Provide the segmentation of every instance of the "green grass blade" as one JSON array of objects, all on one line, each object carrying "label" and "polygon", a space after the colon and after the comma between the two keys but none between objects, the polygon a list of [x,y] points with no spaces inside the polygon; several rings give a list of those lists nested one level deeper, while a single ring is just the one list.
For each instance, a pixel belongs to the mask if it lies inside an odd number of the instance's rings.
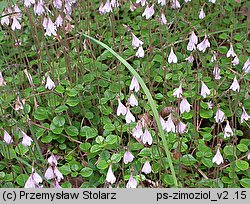
[{"label": "green grass blade", "polygon": [[156,105],[149,90],[143,80],[133,67],[123,58],[111,48],[107,45],[96,39],[85,34],[82,35],[90,39],[99,45],[103,47],[111,53],[131,72],[133,76],[135,76],[142,88],[150,104],[154,117],[155,120],[158,127],[159,135],[161,138],[163,142],[164,149],[166,153],[169,164],[170,169],[171,171],[175,186],[178,187],[178,184],[175,172],[173,165],[172,159],[170,153],[165,136],[160,121],[159,115],[157,110]]}]

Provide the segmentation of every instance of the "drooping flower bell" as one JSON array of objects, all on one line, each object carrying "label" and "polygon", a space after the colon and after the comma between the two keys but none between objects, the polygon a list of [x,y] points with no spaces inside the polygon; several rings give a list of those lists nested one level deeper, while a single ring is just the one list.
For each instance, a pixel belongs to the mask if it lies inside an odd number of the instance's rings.
[{"label": "drooping flower bell", "polygon": [[62,5],[62,1],[60,0],[53,0],[53,4],[56,9],[61,9]]},{"label": "drooping flower bell", "polygon": [[167,20],[165,14],[163,13],[161,13],[161,23],[162,25],[166,25],[167,24]]},{"label": "drooping flower bell", "polygon": [[171,49],[168,59],[168,63],[170,64],[173,63],[177,63],[177,57],[174,52],[172,46]]},{"label": "drooping flower bell", "polygon": [[181,114],[185,112],[190,112],[190,108],[191,106],[186,98],[183,98],[180,104],[180,112]]},{"label": "drooping flower bell", "polygon": [[203,81],[201,81],[201,86],[202,84],[201,89],[201,94],[203,98],[206,98],[207,95],[210,95],[210,90],[209,89]]},{"label": "drooping flower bell", "polygon": [[216,114],[214,118],[217,124],[218,123],[222,123],[225,119],[225,113],[224,112],[219,109],[221,108],[218,108]]},{"label": "drooping flower bell", "polygon": [[143,134],[142,125],[140,121],[138,121],[136,127],[132,130],[132,134],[134,137],[139,139]]},{"label": "drooping flower bell", "polygon": [[138,81],[134,75],[131,81],[131,83],[129,89],[131,91],[135,90],[133,91],[138,92],[140,90],[140,86]]},{"label": "drooping flower bell", "polygon": [[117,116],[120,116],[121,114],[125,116],[127,112],[127,108],[123,105],[119,98],[118,99],[118,105],[117,112]]},{"label": "drooping flower bell", "polygon": [[210,43],[205,33],[205,36],[202,42],[197,45],[197,49],[202,52],[204,53],[209,46],[210,48]]},{"label": "drooping flower bell", "polygon": [[33,168],[32,166],[32,172],[25,184],[24,188],[39,188],[43,187],[39,184],[42,183],[43,180],[39,174],[37,173],[36,172]]},{"label": "drooping flower bell", "polygon": [[188,57],[184,59],[190,63],[193,63],[194,62],[194,58],[192,54]]},{"label": "drooping flower bell", "polygon": [[1,24],[2,26],[7,25],[8,26],[10,22],[10,19],[8,14],[10,13],[8,13],[4,11],[3,10],[1,17]]},{"label": "drooping flower bell", "polygon": [[136,179],[134,179],[132,174],[131,173],[128,183],[126,184],[126,188],[136,188],[137,187],[137,183]]},{"label": "drooping flower bell", "polygon": [[127,107],[127,111],[125,117],[126,123],[128,124],[132,122],[135,122],[135,118],[131,112],[129,108],[130,107]]},{"label": "drooping flower bell", "polygon": [[131,32],[132,38],[132,47],[135,49],[143,45],[144,43],[140,40]]},{"label": "drooping flower bell", "polygon": [[204,19],[206,17],[203,7],[202,7],[199,14],[199,19]]},{"label": "drooping flower bell", "polygon": [[44,13],[45,9],[44,11],[44,4],[43,0],[39,0],[34,6],[34,11],[35,15],[38,15],[39,16]]},{"label": "drooping flower bell", "polygon": [[181,8],[180,4],[178,0],[171,0],[170,8],[171,7],[173,9],[177,9]]},{"label": "drooping flower bell", "polygon": [[136,0],[137,5],[138,4],[141,3],[141,6],[145,6],[146,4],[146,0]]},{"label": "drooping flower bell", "polygon": [[217,63],[214,68],[213,73],[215,80],[217,80],[221,79],[220,73],[220,69]]},{"label": "drooping flower bell", "polygon": [[231,89],[231,90],[239,92],[240,88],[240,86],[235,76],[233,82],[231,85],[229,89]]},{"label": "drooping flower bell", "polygon": [[133,154],[128,151],[125,151],[123,158],[123,162],[126,164],[128,164],[128,163],[133,161],[134,157],[135,156],[131,155]]},{"label": "drooping flower bell", "polygon": [[145,144],[152,145],[153,141],[151,134],[148,130],[148,128],[146,128],[142,136],[141,137],[143,144]]},{"label": "drooping flower bell", "polygon": [[50,90],[53,90],[51,89],[55,88],[55,84],[51,79],[49,75],[48,74],[46,81],[45,89],[46,88]]},{"label": "drooping flower bell", "polygon": [[161,6],[165,6],[166,4],[166,0],[158,0],[158,4],[161,4]]},{"label": "drooping flower bell", "polygon": [[218,56],[217,52],[213,51],[213,53],[212,57],[210,61],[213,62],[215,62],[217,59],[217,54]]},{"label": "drooping flower bell", "polygon": [[12,138],[7,131],[4,130],[4,139],[3,139],[5,143],[9,145],[9,144],[13,143],[13,139]]},{"label": "drooping flower bell", "polygon": [[141,58],[143,58],[145,54],[145,53],[142,46],[139,46],[138,51],[136,53],[136,57]]},{"label": "drooping flower bell", "polygon": [[246,62],[244,64],[243,69],[242,67],[243,70],[246,74],[250,72],[250,58],[248,58]]},{"label": "drooping flower bell", "polygon": [[133,107],[134,106],[138,106],[138,101],[133,93],[131,93],[130,98],[129,96],[128,101],[129,105]]},{"label": "drooping flower bell", "polygon": [[227,57],[228,58],[232,56],[233,57],[237,56],[236,55],[234,51],[232,43],[230,44],[230,48],[226,55]]},{"label": "drooping flower bell", "polygon": [[228,120],[227,119],[226,125],[224,131],[224,138],[226,138],[232,136],[233,136],[233,131],[230,125]]},{"label": "drooping flower bell", "polygon": [[142,172],[146,174],[147,174],[151,173],[152,169],[150,164],[148,160],[147,159],[142,168]]},{"label": "drooping flower bell", "polygon": [[43,35],[48,36],[54,35],[52,36],[57,36],[57,29],[56,25],[52,22],[51,18],[44,18],[43,25],[45,30],[45,34]]},{"label": "drooping flower bell", "polygon": [[5,86],[6,85],[6,81],[5,83],[4,79],[2,75],[2,72],[0,70],[0,86]]},{"label": "drooping flower bell", "polygon": [[232,61],[233,66],[235,66],[239,64],[240,62],[238,56],[236,55]]},{"label": "drooping flower bell", "polygon": [[35,4],[35,0],[24,0],[24,3],[25,7],[29,7],[28,8],[33,4]]},{"label": "drooping flower bell", "polygon": [[196,49],[196,45],[198,42],[198,38],[195,34],[193,30],[192,33],[191,33],[187,47],[187,50],[192,51]]},{"label": "drooping flower bell", "polygon": [[180,134],[188,133],[187,132],[188,130],[187,125],[180,121],[179,122],[176,127],[176,132]]},{"label": "drooping flower bell", "polygon": [[244,121],[248,121],[248,120],[250,117],[247,113],[244,107],[242,107],[242,113],[240,121],[242,124]]},{"label": "drooping flower bell", "polygon": [[218,165],[222,164],[224,162],[223,159],[223,158],[220,152],[220,149],[218,148],[216,153],[212,160],[212,162],[217,164]]},{"label": "drooping flower bell", "polygon": [[180,84],[180,86],[173,92],[173,96],[177,98],[180,98],[182,95],[182,84]]},{"label": "drooping flower bell", "polygon": [[154,12],[154,4],[152,4],[150,8],[149,5],[147,5],[145,10],[142,15],[142,17],[144,17],[144,15],[147,20],[151,18],[153,16]]},{"label": "drooping flower bell", "polygon": [[61,27],[63,24],[63,19],[60,14],[59,14],[57,18],[56,19],[55,24],[57,27]]},{"label": "drooping flower bell", "polygon": [[171,132],[175,133],[176,131],[175,125],[172,119],[172,115],[170,113],[166,122],[166,130],[167,132]]},{"label": "drooping flower bell", "polygon": [[19,128],[19,130],[21,133],[23,137],[22,144],[24,147],[31,146],[31,142],[33,142],[33,139],[30,137]]},{"label": "drooping flower bell", "polygon": [[110,183],[110,184],[114,184],[116,180],[116,178],[112,170],[112,164],[110,164],[106,177],[106,181]]}]

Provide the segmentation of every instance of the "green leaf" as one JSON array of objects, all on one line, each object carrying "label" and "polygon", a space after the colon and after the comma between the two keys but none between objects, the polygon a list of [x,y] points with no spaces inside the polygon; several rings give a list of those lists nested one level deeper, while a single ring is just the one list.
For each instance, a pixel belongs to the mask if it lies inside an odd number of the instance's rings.
[{"label": "green leaf", "polygon": [[29,176],[25,174],[21,174],[17,176],[16,180],[17,184],[21,187],[25,187],[24,186]]},{"label": "green leaf", "polygon": [[236,161],[236,165],[240,170],[244,171],[248,169],[249,167],[249,163],[245,161],[241,160],[238,160]]},{"label": "green leaf", "polygon": [[79,98],[75,97],[73,97],[75,98],[71,97],[66,100],[66,104],[70,106],[70,107],[74,107],[78,105],[80,101],[79,102]]},{"label": "green leaf", "polygon": [[187,166],[190,166],[196,163],[197,160],[190,154],[186,154],[188,155],[184,155],[181,159],[182,163]]},{"label": "green leaf", "polygon": [[203,118],[208,119],[212,118],[213,114],[213,111],[211,110],[207,110],[201,109],[200,112],[200,116]]},{"label": "green leaf", "polygon": [[59,166],[59,170],[63,175],[67,175],[71,173],[71,169],[69,165],[67,164],[65,165],[64,165],[60,167]]},{"label": "green leaf", "polygon": [[171,186],[175,185],[174,184],[174,181],[172,175],[166,174],[163,179],[163,182],[168,185]]},{"label": "green leaf", "polygon": [[35,112],[34,115],[35,119],[39,120],[43,120],[48,119],[48,112],[46,108],[42,107],[38,107]]},{"label": "green leaf", "polygon": [[110,131],[110,132],[115,130],[115,125],[112,124],[112,123],[108,123],[104,125],[104,129],[108,131]]},{"label": "green leaf", "polygon": [[47,144],[51,142],[53,138],[51,135],[48,135],[41,138],[42,143],[46,143]]},{"label": "green leaf", "polygon": [[240,184],[245,188],[250,188],[250,178],[244,178],[240,180]]},{"label": "green leaf", "polygon": [[53,122],[55,125],[60,127],[64,125],[65,123],[65,118],[62,116],[57,116],[53,118]]},{"label": "green leaf", "polygon": [[98,134],[98,132],[96,128],[94,128],[87,126],[83,126],[80,131],[80,136],[84,137],[88,138],[87,139],[96,137]]},{"label": "green leaf", "polygon": [[79,133],[78,129],[74,126],[66,126],[65,129],[66,132],[69,136],[74,137],[78,135]]},{"label": "green leaf", "polygon": [[111,156],[111,160],[112,162],[116,162],[116,163],[120,162],[120,161],[122,157],[120,153],[116,153]]},{"label": "green leaf", "polygon": [[100,160],[97,165],[97,168],[103,170],[108,168],[109,166],[110,165],[106,162],[108,161],[102,160]]},{"label": "green leaf", "polygon": [[248,147],[244,144],[238,144],[237,147],[237,149],[241,151],[242,152],[247,152],[248,151]]},{"label": "green leaf", "polygon": [[68,107],[64,105],[65,106],[60,106],[55,109],[55,113],[60,113],[64,111],[68,110]]},{"label": "green leaf", "polygon": [[211,168],[213,165],[212,159],[208,158],[202,158],[202,160],[201,160],[204,165],[209,168]]},{"label": "green leaf", "polygon": [[79,145],[80,149],[84,152],[88,152],[89,148],[90,150],[91,144],[87,142],[85,143],[83,143]]},{"label": "green leaf", "polygon": [[93,174],[93,170],[91,168],[87,167],[83,168],[80,172],[80,175],[84,177],[89,177]]},{"label": "green leaf", "polygon": [[105,142],[110,145],[117,143],[118,143],[120,138],[118,137],[120,136],[112,135],[108,135],[106,138]]}]

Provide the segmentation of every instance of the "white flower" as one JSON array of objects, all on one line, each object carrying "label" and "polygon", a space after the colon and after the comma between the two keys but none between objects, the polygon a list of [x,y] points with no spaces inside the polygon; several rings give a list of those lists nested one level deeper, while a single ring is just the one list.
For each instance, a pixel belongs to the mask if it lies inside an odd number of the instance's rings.
[{"label": "white flower", "polygon": [[146,0],[136,0],[137,5],[138,4],[141,3],[142,6],[145,6],[146,2]]},{"label": "white flower", "polygon": [[137,182],[133,177],[131,173],[128,183],[126,184],[126,188],[136,188],[137,186]]},{"label": "white flower", "polygon": [[233,66],[235,66],[239,64],[240,62],[238,56],[237,58],[237,54],[232,61]]},{"label": "white flower", "polygon": [[42,179],[40,175],[36,173],[34,169],[32,167],[32,172],[30,176],[26,182],[24,188],[40,188],[42,187],[38,184],[41,183],[42,183]]},{"label": "white flower", "polygon": [[171,3],[171,8],[173,9],[177,9],[181,8],[180,4],[178,0],[172,0]]},{"label": "white flower", "polygon": [[55,87],[55,83],[51,80],[50,76],[48,74],[45,87],[46,88],[50,90],[51,90]]},{"label": "white flower", "polygon": [[176,129],[175,126],[174,122],[173,122],[171,114],[168,116],[168,118],[166,122],[166,130],[167,132],[171,132],[175,133],[176,130],[174,129]]},{"label": "white flower", "polygon": [[194,57],[192,55],[192,54],[188,57],[184,59],[190,63],[193,63],[194,59]]},{"label": "white flower", "polygon": [[180,112],[181,114],[185,112],[190,112],[190,108],[191,106],[187,100],[186,98],[183,98],[180,104]]},{"label": "white flower", "polygon": [[209,0],[209,2],[214,3],[217,1],[215,0]]},{"label": "white flower", "polygon": [[213,104],[210,100],[208,103],[207,101],[208,108],[211,109],[213,108]]},{"label": "white flower", "polygon": [[224,130],[224,138],[226,138],[232,136],[233,136],[233,131],[231,127],[230,126],[229,122],[228,120]]},{"label": "white flower", "polygon": [[44,177],[48,180],[50,180],[56,178],[55,174],[54,173],[53,167],[51,166],[49,166],[47,170],[46,169]]},{"label": "white flower", "polygon": [[191,0],[184,0],[186,4],[187,3],[192,1]]},{"label": "white flower", "polygon": [[189,42],[187,46],[187,50],[192,51],[196,49],[196,45],[198,42],[198,38],[195,34],[193,30],[190,36],[189,41]]},{"label": "white flower", "polygon": [[147,174],[151,173],[152,169],[150,164],[148,160],[146,160],[146,161],[142,168],[142,172],[146,174]]},{"label": "white flower", "polygon": [[12,138],[8,133],[8,132],[4,130],[4,142],[9,145],[9,144],[13,143],[13,139]]},{"label": "white flower", "polygon": [[250,72],[250,60],[249,57],[245,63],[244,62],[243,70],[246,74]]},{"label": "white flower", "polygon": [[217,59],[217,53],[215,52],[214,51],[211,59],[211,62],[215,62]]},{"label": "white flower", "polygon": [[144,43],[140,40],[131,32],[132,38],[132,46],[134,49],[139,47],[143,45]]},{"label": "white flower", "polygon": [[168,59],[168,63],[171,63],[169,64],[173,63],[177,63],[177,57],[174,52],[172,46],[171,49]]},{"label": "white flower", "polygon": [[136,53],[136,57],[141,58],[143,58],[145,54],[145,53],[142,46],[139,46],[138,51]]},{"label": "white flower", "polygon": [[143,134],[142,125],[140,121],[139,121],[136,126],[132,131],[132,134],[134,137],[139,139]]},{"label": "white flower", "polygon": [[160,122],[163,129],[164,130],[166,130],[167,129],[166,122],[160,115]]},{"label": "white flower", "polygon": [[13,31],[17,29],[20,30],[21,29],[21,25],[15,16],[12,18],[13,20],[11,28]]},{"label": "white flower", "polygon": [[123,162],[126,164],[128,164],[128,163],[133,161],[134,157],[129,151],[126,151],[124,154],[123,158]]},{"label": "white flower", "polygon": [[57,28],[50,18],[48,18],[46,27],[45,28],[46,31],[44,35],[47,36],[51,36],[52,35],[56,36],[57,35],[56,30],[57,32]]},{"label": "white flower", "polygon": [[132,123],[130,122],[135,122],[135,118],[130,111],[129,107],[127,107],[127,112],[125,118],[127,124]]},{"label": "white flower", "polygon": [[226,55],[228,59],[230,56],[235,57],[236,55],[234,51],[233,46],[234,45],[230,44],[230,48]]},{"label": "white flower", "polygon": [[115,183],[116,179],[116,178],[112,170],[112,165],[110,165],[106,176],[106,181],[112,184]]},{"label": "white flower", "polygon": [[57,18],[56,19],[55,24],[57,27],[61,27],[63,24],[63,20],[60,14],[59,14]]},{"label": "white flower", "polygon": [[147,128],[146,128],[144,133],[141,137],[143,144],[149,143],[148,144],[148,145],[152,145],[153,140],[151,135]]},{"label": "white flower", "polygon": [[229,89],[233,90],[234,91],[238,91],[239,93],[240,88],[239,84],[235,76],[233,82],[231,85]]},{"label": "white flower", "polygon": [[127,109],[121,102],[119,98],[118,99],[118,105],[117,112],[117,116],[120,116],[122,113],[122,115],[126,115],[127,111]]},{"label": "white flower", "polygon": [[243,123],[243,122],[248,120],[250,117],[247,113],[244,107],[242,107],[242,113],[240,122]]},{"label": "white flower", "polygon": [[166,0],[158,0],[158,4],[162,4],[160,5],[162,6],[166,5]]},{"label": "white flower", "polygon": [[103,9],[103,13],[105,14],[106,13],[112,12],[112,9],[110,1],[111,0],[107,0],[105,4],[102,9]]},{"label": "white flower", "polygon": [[54,173],[58,182],[62,181],[61,180],[61,179],[65,179],[64,178],[62,174],[56,166],[52,167],[54,168]]},{"label": "white flower", "polygon": [[10,22],[9,17],[7,14],[9,13],[3,12],[2,13],[1,17],[2,15],[1,19],[1,23],[2,25],[6,24],[8,26]]},{"label": "white flower", "polygon": [[199,14],[199,19],[202,19],[206,17],[205,13],[203,9],[203,7],[202,7]]},{"label": "white flower", "polygon": [[24,147],[29,146],[30,146],[32,141],[34,140],[21,130],[20,131],[23,137],[22,144]]},{"label": "white flower", "polygon": [[173,92],[173,96],[177,97],[175,98],[180,98],[182,95],[182,84],[180,84],[179,88],[178,88]]},{"label": "white flower", "polygon": [[0,70],[0,86],[5,86],[6,85],[6,81],[5,83],[4,79],[2,75],[2,72]]},{"label": "white flower", "polygon": [[144,17],[144,15],[147,20],[153,16],[154,12],[154,4],[152,4],[150,8],[149,5],[147,5],[145,10],[142,15],[142,17]]},{"label": "white flower", "polygon": [[248,153],[247,158],[249,161],[250,159],[250,153]]},{"label": "white flower", "polygon": [[35,15],[41,16],[40,15],[45,11],[44,8],[44,4],[43,0],[39,0],[37,4],[34,5],[34,11]]},{"label": "white flower", "polygon": [[133,106],[138,106],[138,102],[136,98],[132,92],[130,96],[128,99],[129,106],[130,104],[133,108]]},{"label": "white flower", "polygon": [[207,36],[205,34],[204,40],[200,43],[197,45],[197,49],[200,51],[205,52],[208,47],[210,47],[210,43],[208,39],[207,40]]},{"label": "white flower", "polygon": [[55,156],[53,153],[48,159],[48,163],[52,166],[57,166],[58,162],[57,163],[58,156]]},{"label": "white flower", "polygon": [[213,72],[213,73],[215,80],[219,80],[221,78],[220,73],[220,69],[218,65],[219,64],[215,65]]},{"label": "white flower", "polygon": [[210,95],[210,91],[206,85],[202,80],[201,82],[202,86],[201,87],[201,94],[203,98],[206,98],[207,95]]},{"label": "white flower", "polygon": [[129,86],[130,91],[131,91],[135,90],[133,91],[138,92],[140,90],[140,86],[137,79],[135,79],[137,78],[133,76],[133,77],[131,81],[130,88]]},{"label": "white flower", "polygon": [[130,4],[130,11],[134,12],[133,11],[137,8],[136,7],[131,1]]},{"label": "white flower", "polygon": [[60,0],[53,0],[53,4],[56,9],[61,9],[62,5],[62,1]]},{"label": "white flower", "polygon": [[167,23],[166,17],[164,13],[161,13],[161,23],[162,25],[166,25]]},{"label": "white flower", "polygon": [[221,165],[219,164],[223,163],[223,158],[220,152],[219,148],[218,148],[216,153],[212,160],[212,162],[218,164],[216,165]]},{"label": "white flower", "polygon": [[176,127],[176,132],[180,134],[182,134],[187,133],[188,129],[187,130],[187,125],[180,121],[179,122]]},{"label": "white flower", "polygon": [[111,0],[111,6],[114,8],[119,7],[119,3],[118,0]]},{"label": "white flower", "polygon": [[216,114],[214,118],[217,124],[218,123],[222,123],[225,119],[225,113],[218,108]]},{"label": "white flower", "polygon": [[27,6],[28,8],[32,5],[30,4],[35,4],[35,0],[24,0],[24,4],[26,8]]}]

